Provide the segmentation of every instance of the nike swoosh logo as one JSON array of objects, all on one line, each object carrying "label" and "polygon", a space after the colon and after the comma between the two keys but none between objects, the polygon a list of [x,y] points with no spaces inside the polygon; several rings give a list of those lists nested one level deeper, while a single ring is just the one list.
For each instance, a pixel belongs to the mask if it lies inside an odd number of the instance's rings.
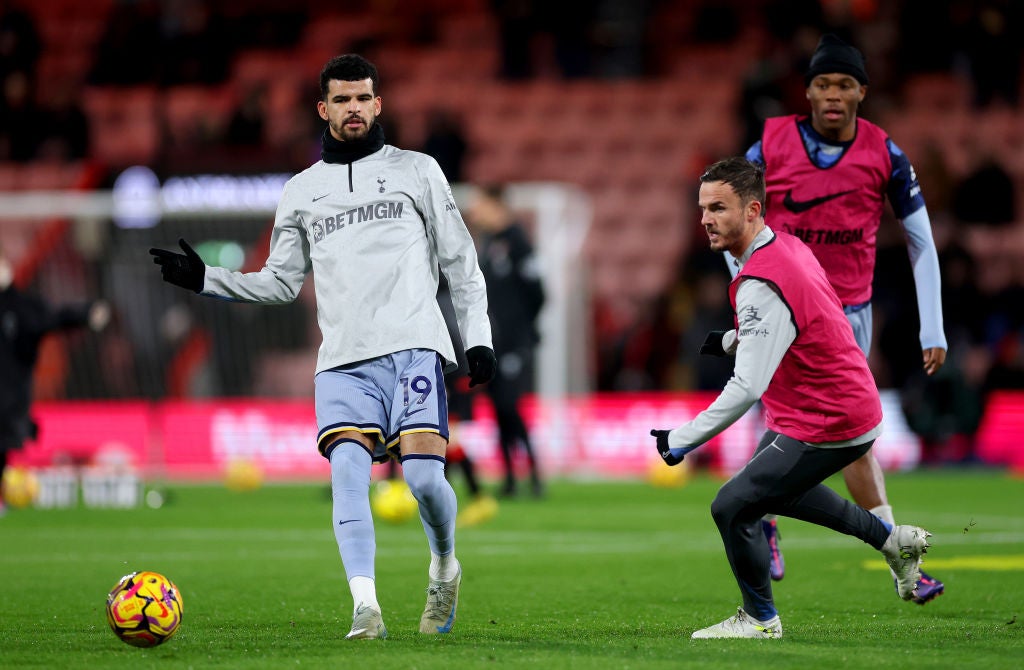
[{"label": "nike swoosh logo", "polygon": [[792,198],[792,189],[786,193],[783,203],[785,208],[794,213],[803,213],[815,207],[842,196],[853,192],[853,190],[849,190],[818,197],[804,201],[797,201]]},{"label": "nike swoosh logo", "polygon": [[426,410],[426,408],[419,408],[421,409],[413,410],[407,410],[405,414],[406,414],[407,417],[422,412]]},{"label": "nike swoosh logo", "polygon": [[357,519],[353,519],[349,520],[343,520],[339,521],[338,526],[342,525],[356,521],[360,521]]},{"label": "nike swoosh logo", "polygon": [[330,193],[327,194],[325,194],[318,196],[314,196],[312,199],[313,203],[328,196]]}]

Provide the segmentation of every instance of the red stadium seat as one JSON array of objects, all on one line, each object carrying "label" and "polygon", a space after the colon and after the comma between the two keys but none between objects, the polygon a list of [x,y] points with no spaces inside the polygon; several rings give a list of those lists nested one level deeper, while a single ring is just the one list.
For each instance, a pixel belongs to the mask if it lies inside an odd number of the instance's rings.
[{"label": "red stadium seat", "polygon": [[83,104],[90,121],[91,144],[94,157],[108,164],[119,166],[151,162],[159,150],[161,141],[160,114],[158,107],[159,95],[154,87],[143,86],[126,88],[120,87],[92,87],[84,89]]}]

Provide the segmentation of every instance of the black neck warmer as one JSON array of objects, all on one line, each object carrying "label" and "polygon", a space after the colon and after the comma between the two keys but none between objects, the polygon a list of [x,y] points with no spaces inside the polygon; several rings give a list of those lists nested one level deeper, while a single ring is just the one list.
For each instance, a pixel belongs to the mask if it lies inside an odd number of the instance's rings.
[{"label": "black neck warmer", "polygon": [[322,146],[321,157],[324,162],[329,163],[349,164],[366,156],[376,152],[384,146],[385,140],[383,128],[379,123],[375,122],[370,128],[366,136],[357,140],[341,141],[335,138],[331,133],[329,127],[325,128],[322,137]]}]

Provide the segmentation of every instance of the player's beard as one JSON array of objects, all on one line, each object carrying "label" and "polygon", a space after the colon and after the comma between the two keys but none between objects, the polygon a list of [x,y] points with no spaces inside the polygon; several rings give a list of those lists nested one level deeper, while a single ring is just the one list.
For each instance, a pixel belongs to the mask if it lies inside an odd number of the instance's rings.
[{"label": "player's beard", "polygon": [[350,129],[347,125],[348,117],[342,123],[337,126],[331,126],[335,133],[343,141],[354,141],[364,139],[368,134],[370,129],[373,125],[375,119],[366,120],[359,117],[363,124],[356,129]]}]

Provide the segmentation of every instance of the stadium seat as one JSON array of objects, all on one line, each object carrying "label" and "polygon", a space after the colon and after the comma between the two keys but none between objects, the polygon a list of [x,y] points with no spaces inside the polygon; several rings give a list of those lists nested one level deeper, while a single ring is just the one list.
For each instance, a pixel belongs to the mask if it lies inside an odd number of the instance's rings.
[{"label": "stadium seat", "polygon": [[[307,66],[303,50],[253,49],[246,49],[235,54],[232,61],[230,79],[235,84],[242,87],[277,81],[294,81],[298,73],[304,73]],[[318,72],[322,62],[316,66]]]},{"label": "stadium seat", "polygon": [[40,161],[22,166],[18,187],[25,190],[59,190],[72,189],[80,178],[84,166],[79,162],[44,162]]},{"label": "stadium seat", "polygon": [[970,107],[972,92],[970,82],[954,74],[937,72],[918,74],[911,77],[901,86],[903,109],[912,110],[923,108],[947,112],[954,109],[963,110]]},{"label": "stadium seat", "polygon": [[305,48],[326,49],[336,54],[347,53],[353,51],[359,40],[375,34],[379,30],[377,18],[372,15],[348,12],[343,14],[335,14],[323,13],[306,23],[300,41]]},{"label": "stadium seat", "polygon": [[438,29],[439,39],[442,44],[453,46],[485,47],[496,53],[495,46],[499,41],[497,21],[488,11],[469,11],[449,14],[440,19]]},{"label": "stadium seat", "polygon": [[236,98],[232,90],[227,86],[211,87],[207,86],[187,85],[165,89],[161,107],[164,114],[168,139],[175,144],[200,144],[207,143],[221,134],[229,122],[236,104]]},{"label": "stadium seat", "polygon": [[91,144],[94,157],[110,165],[120,166],[151,162],[159,151],[161,139],[160,116],[158,107],[159,95],[155,87],[142,86],[138,87],[87,87],[83,93],[83,104],[90,123]]}]

